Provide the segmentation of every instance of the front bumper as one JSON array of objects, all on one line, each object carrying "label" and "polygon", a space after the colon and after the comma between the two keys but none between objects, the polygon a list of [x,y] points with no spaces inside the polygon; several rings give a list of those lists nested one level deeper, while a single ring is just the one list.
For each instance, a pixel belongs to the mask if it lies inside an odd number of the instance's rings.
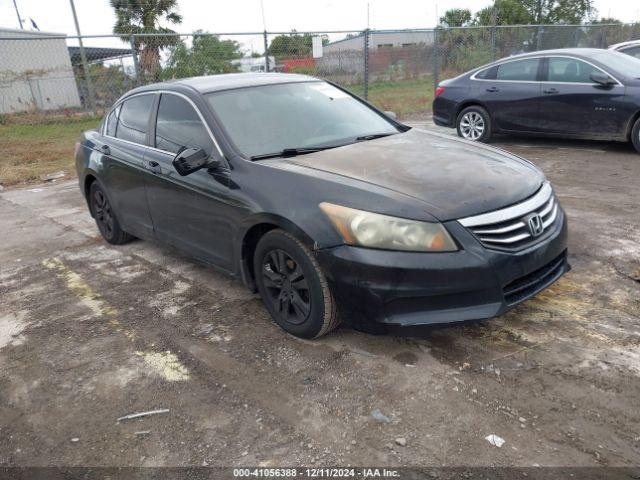
[{"label": "front bumper", "polygon": [[463,247],[458,251],[449,253],[429,253],[386,251],[347,246],[340,246],[316,252],[317,258],[331,285],[344,320],[352,324],[374,323],[403,326],[437,324],[486,319],[499,315],[549,286],[570,269],[567,259],[567,226],[564,211],[560,208],[560,217],[555,223],[555,230],[542,241],[523,251],[512,253],[487,249],[465,228],[454,220],[444,225]]}]

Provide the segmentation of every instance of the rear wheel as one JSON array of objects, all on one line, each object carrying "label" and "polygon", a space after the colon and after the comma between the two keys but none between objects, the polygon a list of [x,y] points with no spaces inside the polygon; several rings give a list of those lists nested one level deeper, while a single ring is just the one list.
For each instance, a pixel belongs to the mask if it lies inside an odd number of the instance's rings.
[{"label": "rear wheel", "polygon": [[632,129],[631,137],[633,145],[638,152],[640,153],[640,118],[638,118],[635,123]]},{"label": "rear wheel", "polygon": [[259,240],[254,256],[254,273],[258,288],[267,309],[277,324],[286,331],[296,336],[304,338],[316,338],[324,335],[336,327],[339,323],[335,301],[328,284],[315,258],[308,248],[293,236],[282,230],[277,229],[268,232]]},{"label": "rear wheel", "polygon": [[89,191],[89,205],[92,213],[100,232],[105,240],[111,244],[118,245],[126,243],[135,238],[122,230],[109,200],[105,192],[98,182],[94,181],[91,185]]},{"label": "rear wheel", "polygon": [[459,114],[456,120],[456,126],[458,135],[463,138],[474,141],[485,142],[489,141],[492,127],[490,117],[488,113],[484,108],[474,105],[463,109]]}]

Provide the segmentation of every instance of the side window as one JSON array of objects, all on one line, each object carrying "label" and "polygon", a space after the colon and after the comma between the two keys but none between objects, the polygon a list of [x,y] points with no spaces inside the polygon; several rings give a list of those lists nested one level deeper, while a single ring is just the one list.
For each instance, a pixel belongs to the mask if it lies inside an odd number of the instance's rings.
[{"label": "side window", "polygon": [[115,137],[119,113],[120,111],[120,105],[114,109],[109,115],[106,122],[106,127],[105,132],[107,136]]},{"label": "side window", "polygon": [[535,58],[536,59],[527,59],[512,61],[499,65],[496,74],[496,80],[515,81],[537,81],[537,76],[539,63],[539,59]]},{"label": "side window", "polygon": [[116,137],[125,140],[144,145],[148,126],[149,115],[153,101],[153,95],[140,95],[124,101],[120,109],[119,119],[116,131]]},{"label": "side window", "polygon": [[203,148],[208,154],[212,152],[213,143],[205,127],[193,107],[184,99],[178,96],[170,94],[162,94],[159,105],[157,119],[155,137],[155,144],[156,148],[177,154],[183,148]]},{"label": "side window", "polygon": [[640,46],[636,46],[632,47],[620,50],[620,52],[624,53],[626,54],[640,59]]},{"label": "side window", "polygon": [[573,58],[551,57],[548,64],[548,81],[553,82],[595,83],[590,78],[591,72],[600,72],[600,70],[585,62]]},{"label": "side window", "polygon": [[498,68],[498,66],[494,66],[481,71],[477,73],[476,72],[475,78],[480,79],[494,80],[496,79],[496,75]]}]

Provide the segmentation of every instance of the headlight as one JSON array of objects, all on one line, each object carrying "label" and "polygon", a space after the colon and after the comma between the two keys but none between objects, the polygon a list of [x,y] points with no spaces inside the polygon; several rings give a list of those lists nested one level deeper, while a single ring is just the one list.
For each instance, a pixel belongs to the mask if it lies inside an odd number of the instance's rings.
[{"label": "headlight", "polygon": [[324,202],[318,206],[329,218],[343,239],[347,244],[380,249],[410,251],[447,252],[458,250],[457,246],[441,223],[431,223],[393,217],[359,210]]}]

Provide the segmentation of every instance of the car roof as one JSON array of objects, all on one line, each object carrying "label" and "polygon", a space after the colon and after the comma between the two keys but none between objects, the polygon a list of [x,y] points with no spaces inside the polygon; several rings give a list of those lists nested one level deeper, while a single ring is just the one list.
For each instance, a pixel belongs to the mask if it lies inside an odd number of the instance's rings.
[{"label": "car roof", "polygon": [[555,55],[568,55],[585,58],[591,58],[607,50],[596,48],[566,48],[562,49],[543,50],[525,53],[503,58],[495,62],[496,63],[506,60],[509,60],[517,58],[522,58]]},{"label": "car roof", "polygon": [[129,93],[134,93],[152,90],[164,89],[165,90],[178,90],[182,87],[188,87],[201,93],[205,93],[238,88],[277,84],[319,81],[317,78],[305,75],[298,74],[278,73],[257,73],[233,73],[194,77],[172,80],[164,82],[152,84],[137,88]]},{"label": "car roof", "polygon": [[640,45],[640,40],[631,40],[633,41],[628,41],[615,44],[609,46],[608,49],[612,50],[616,50],[625,47],[629,46]]}]

